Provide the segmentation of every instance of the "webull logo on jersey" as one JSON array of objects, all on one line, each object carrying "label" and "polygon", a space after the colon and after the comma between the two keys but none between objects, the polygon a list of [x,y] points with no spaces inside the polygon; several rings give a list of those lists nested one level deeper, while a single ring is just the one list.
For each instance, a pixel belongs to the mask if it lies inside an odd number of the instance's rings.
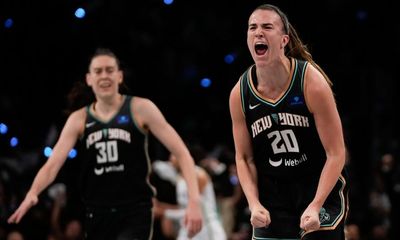
[{"label": "webull logo on jersey", "polygon": [[103,173],[116,172],[120,172],[124,171],[124,164],[120,164],[118,165],[114,165],[105,167],[95,168],[94,169],[95,174],[98,175],[102,175]]},{"label": "webull logo on jersey", "polygon": [[304,154],[298,159],[285,159],[281,158],[278,160],[274,160],[276,161],[271,160],[271,158],[268,159],[269,164],[274,167],[280,167],[283,163],[285,167],[292,167],[297,166],[302,163],[308,160],[306,154]]},{"label": "webull logo on jersey", "polygon": [[260,133],[272,127],[272,119],[276,124],[289,126],[304,127],[309,127],[309,121],[308,117],[295,114],[287,113],[276,113],[278,114],[273,114],[266,116],[263,117],[255,121],[254,122],[251,126],[252,132],[252,137],[254,138]]}]

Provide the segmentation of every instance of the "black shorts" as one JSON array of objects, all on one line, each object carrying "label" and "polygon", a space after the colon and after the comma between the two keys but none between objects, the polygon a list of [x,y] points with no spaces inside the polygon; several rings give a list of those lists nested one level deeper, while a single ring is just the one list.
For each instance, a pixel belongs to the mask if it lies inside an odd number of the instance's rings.
[{"label": "black shorts", "polygon": [[85,228],[85,239],[88,240],[149,240],[152,236],[153,220],[151,203],[143,203],[130,206],[116,207],[87,207],[86,211]]},{"label": "black shorts", "polygon": [[348,209],[348,193],[347,176],[344,170],[339,179],[320,211],[320,221],[321,225],[320,229],[314,232],[304,232],[300,227],[300,219],[303,212],[314,198],[318,184],[318,178],[305,180],[283,182],[276,180],[269,181],[265,187],[265,192],[260,193],[260,200],[263,205],[270,212],[271,224],[266,228],[253,228],[253,239],[261,239],[265,240],[272,239],[294,239],[312,240],[316,239],[333,240],[344,240],[344,225]]}]

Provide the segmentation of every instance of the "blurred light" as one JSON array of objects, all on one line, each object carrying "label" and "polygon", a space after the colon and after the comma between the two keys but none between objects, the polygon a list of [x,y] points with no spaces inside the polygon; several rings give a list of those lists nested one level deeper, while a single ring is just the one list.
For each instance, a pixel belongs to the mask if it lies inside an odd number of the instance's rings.
[{"label": "blurred light", "polygon": [[45,147],[44,151],[44,155],[47,157],[51,157],[50,156],[52,153],[52,148],[50,147]]},{"label": "blurred light", "polygon": [[5,28],[11,28],[13,24],[13,20],[10,18],[9,18],[5,20],[4,24]]},{"label": "blurred light", "polygon": [[0,123],[0,134],[6,134],[8,132],[8,128],[6,124],[2,123]]},{"label": "blurred light", "polygon": [[357,19],[360,21],[365,21],[368,17],[368,12],[364,10],[358,10],[356,16],[357,14]]},{"label": "blurred light", "polygon": [[184,69],[184,70],[183,74],[185,78],[191,79],[195,77],[196,77],[198,70],[197,72],[197,67],[193,65],[191,66],[186,66]]},{"label": "blurred light", "polygon": [[74,149],[72,149],[69,153],[68,157],[72,159],[76,157],[77,155],[77,151]]},{"label": "blurred light", "polygon": [[84,18],[86,13],[84,9],[82,8],[78,8],[75,12],[75,16],[78,18]]},{"label": "blurred light", "polygon": [[16,147],[18,144],[19,143],[18,138],[14,137],[13,136],[10,140],[10,146],[12,147]]},{"label": "blurred light", "polygon": [[225,63],[230,64],[232,64],[235,60],[236,57],[235,54],[227,54],[224,59]]},{"label": "blurred light", "polygon": [[200,83],[202,87],[207,88],[211,85],[212,81],[208,78],[204,78],[200,81],[202,82]]},{"label": "blurred light", "polygon": [[230,177],[230,183],[233,185],[238,185],[239,184],[239,180],[237,176],[233,175],[231,176]]},{"label": "blurred light", "polygon": [[173,0],[164,0],[164,4],[169,5],[170,5],[175,1]]}]

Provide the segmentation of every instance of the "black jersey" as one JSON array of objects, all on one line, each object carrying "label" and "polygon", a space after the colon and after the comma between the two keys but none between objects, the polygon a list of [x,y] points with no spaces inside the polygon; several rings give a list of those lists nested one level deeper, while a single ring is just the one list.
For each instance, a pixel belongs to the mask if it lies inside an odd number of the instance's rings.
[{"label": "black jersey", "polygon": [[293,59],[294,68],[288,89],[277,102],[271,102],[262,97],[256,90],[257,79],[256,74],[256,66],[253,65],[247,69],[241,77],[240,82],[240,87],[242,106],[245,115],[247,127],[250,135],[253,151],[254,160],[258,173],[259,187],[261,187],[266,178],[276,178],[295,181],[307,176],[314,176],[318,179],[326,159],[326,155],[323,147],[318,135],[313,117],[307,108],[303,92],[304,76],[308,62]]},{"label": "black jersey", "polygon": [[86,204],[90,206],[113,206],[138,203],[145,201],[151,201],[151,198],[154,194],[153,188],[149,183],[150,161],[147,150],[148,144],[148,134],[136,125],[131,108],[131,96],[124,96],[124,102],[115,116],[109,122],[104,122],[96,118],[91,112],[90,105],[86,107],[87,111],[87,116],[84,134],[82,140],[82,148],[84,153],[80,183],[83,199]]}]

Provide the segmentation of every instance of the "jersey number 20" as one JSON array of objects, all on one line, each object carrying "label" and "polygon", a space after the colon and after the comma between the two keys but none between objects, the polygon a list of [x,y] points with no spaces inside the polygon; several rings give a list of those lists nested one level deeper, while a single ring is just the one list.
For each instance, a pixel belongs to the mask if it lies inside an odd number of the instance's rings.
[{"label": "jersey number 20", "polygon": [[296,137],[294,133],[291,129],[286,129],[288,130],[276,131],[271,132],[267,135],[269,139],[273,139],[271,144],[274,154],[288,152],[299,152],[299,148],[298,143]]}]

